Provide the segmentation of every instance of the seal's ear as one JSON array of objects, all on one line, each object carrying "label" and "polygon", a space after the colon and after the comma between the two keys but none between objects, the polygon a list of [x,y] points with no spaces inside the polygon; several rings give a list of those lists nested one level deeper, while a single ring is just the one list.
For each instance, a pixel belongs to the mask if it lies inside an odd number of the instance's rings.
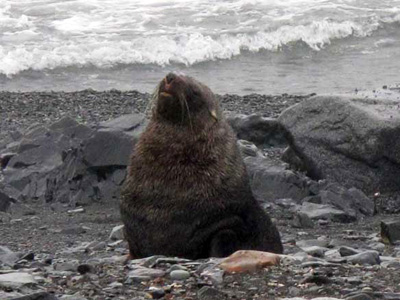
[{"label": "seal's ear", "polygon": [[211,111],[210,109],[210,113],[211,115],[215,120],[216,121],[218,122],[218,118],[216,110],[212,109]]}]

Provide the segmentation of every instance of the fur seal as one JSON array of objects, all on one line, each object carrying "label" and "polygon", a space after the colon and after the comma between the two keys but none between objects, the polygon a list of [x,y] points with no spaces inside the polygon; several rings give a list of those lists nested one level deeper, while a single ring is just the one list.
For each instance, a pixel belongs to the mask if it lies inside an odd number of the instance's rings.
[{"label": "fur seal", "polygon": [[283,249],[278,230],[254,198],[250,188],[248,176],[237,143],[235,134],[224,118],[216,97],[209,88],[191,77],[169,73],[159,84],[154,95],[154,105],[150,121],[136,145],[130,160],[127,178],[123,187],[120,208],[122,220],[125,226],[125,236],[129,244],[130,258],[137,258],[158,255],[174,256],[195,259],[210,257],[225,257],[240,249],[248,249],[282,253]]}]

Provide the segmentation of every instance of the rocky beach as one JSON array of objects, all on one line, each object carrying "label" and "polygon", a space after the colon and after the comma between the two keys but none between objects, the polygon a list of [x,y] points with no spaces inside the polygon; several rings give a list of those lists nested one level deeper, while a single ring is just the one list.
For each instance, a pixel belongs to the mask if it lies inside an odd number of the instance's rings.
[{"label": "rocky beach", "polygon": [[[133,144],[146,124],[146,117],[151,95],[134,91],[118,91],[42,92],[22,93],[0,92],[0,153],[2,169],[0,178],[0,299],[39,300],[64,299],[72,300],[113,299],[400,299],[400,222],[397,214],[400,208],[399,159],[399,145],[394,136],[400,132],[400,95],[398,87],[385,87],[370,93],[356,93],[341,97],[306,95],[219,95],[227,117],[237,134],[256,198],[274,219],[281,233],[285,251],[279,264],[263,268],[260,260],[246,263],[253,266],[252,271],[232,273],[222,268],[221,259],[191,261],[180,258],[154,257],[126,262],[127,246],[122,236],[118,205],[118,193],[125,176],[127,158]],[[247,262],[243,256],[238,264]]]}]

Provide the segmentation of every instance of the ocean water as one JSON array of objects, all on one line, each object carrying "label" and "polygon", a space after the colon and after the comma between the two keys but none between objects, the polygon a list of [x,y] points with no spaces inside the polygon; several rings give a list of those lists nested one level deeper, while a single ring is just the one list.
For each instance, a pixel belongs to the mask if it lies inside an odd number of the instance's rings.
[{"label": "ocean water", "polygon": [[0,0],[0,90],[21,91],[63,90],[70,91],[91,88],[99,90],[116,89],[126,90],[135,89],[144,92],[151,92],[159,80],[169,71],[176,71],[191,75],[206,83],[216,92],[244,94],[253,93],[277,94],[286,93],[340,93],[400,84],[400,0],[223,0]]}]

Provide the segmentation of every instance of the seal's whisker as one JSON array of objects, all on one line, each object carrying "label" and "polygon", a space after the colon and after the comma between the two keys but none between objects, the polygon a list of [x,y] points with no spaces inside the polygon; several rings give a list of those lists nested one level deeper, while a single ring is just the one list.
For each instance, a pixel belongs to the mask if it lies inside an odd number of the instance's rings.
[{"label": "seal's whisker", "polygon": [[183,100],[185,104],[187,110],[189,122],[192,133],[193,132],[193,128],[191,116],[189,107],[187,101],[185,97],[183,97]]},{"label": "seal's whisker", "polygon": [[148,101],[147,105],[144,112],[145,116],[149,119],[153,113],[159,93],[160,89],[160,83],[155,89],[152,95]]}]

